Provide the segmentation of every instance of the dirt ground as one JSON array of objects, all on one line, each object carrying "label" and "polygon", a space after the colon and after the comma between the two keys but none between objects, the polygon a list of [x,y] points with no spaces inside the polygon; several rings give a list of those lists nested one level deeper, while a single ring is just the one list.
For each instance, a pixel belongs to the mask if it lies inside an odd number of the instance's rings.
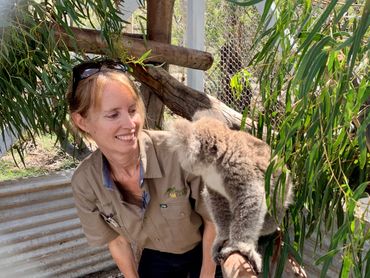
[{"label": "dirt ground", "polygon": [[36,176],[77,167],[78,161],[62,151],[53,139],[45,138],[42,141],[37,139],[36,144],[31,141],[26,142],[24,146],[24,165],[16,150],[12,150],[16,159],[15,163],[11,152],[10,151],[5,155],[0,158],[0,168],[1,172],[0,176],[0,180],[4,180],[25,177]]}]

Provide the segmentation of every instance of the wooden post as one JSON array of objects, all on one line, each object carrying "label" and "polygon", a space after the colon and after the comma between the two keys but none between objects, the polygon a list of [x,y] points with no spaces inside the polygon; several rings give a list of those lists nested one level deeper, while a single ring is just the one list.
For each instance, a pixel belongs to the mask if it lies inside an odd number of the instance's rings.
[{"label": "wooden post", "polygon": [[[152,41],[156,41],[164,43],[170,44],[171,38],[171,32],[174,0],[147,0],[147,29],[148,39]],[[153,128],[162,128],[164,105],[160,98],[155,94],[150,87],[143,85],[141,88],[142,95],[143,95],[146,106],[147,118],[146,127]],[[169,68],[168,63],[162,67],[164,68],[167,72]]]}]

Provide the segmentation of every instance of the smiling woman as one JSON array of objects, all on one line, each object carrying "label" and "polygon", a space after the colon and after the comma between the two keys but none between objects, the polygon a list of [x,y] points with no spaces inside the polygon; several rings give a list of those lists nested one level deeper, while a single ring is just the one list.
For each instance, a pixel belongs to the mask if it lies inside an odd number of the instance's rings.
[{"label": "smiling woman", "polygon": [[[115,159],[119,159],[120,154],[128,152],[135,157],[138,157],[137,153],[138,149],[136,145],[138,132],[143,127],[143,117],[138,108],[138,100],[134,96],[129,87],[119,81],[111,78],[118,73],[110,73],[111,80],[108,84],[107,77],[101,77],[97,79],[101,86],[101,91],[97,93],[95,104],[85,118],[80,113],[74,112],[71,115],[74,122],[79,128],[91,136],[93,140],[97,143],[102,151],[107,155],[119,156]],[[112,156],[110,159],[114,159]]]},{"label": "smiling woman", "polygon": [[[126,66],[117,61],[103,60],[84,63],[74,68],[72,84],[67,95],[71,118],[78,129],[96,143],[98,149],[80,164],[72,177],[72,188],[77,209],[85,235],[91,245],[107,244],[114,259],[125,277],[214,277],[216,272],[216,267],[211,258],[210,253],[211,244],[215,236],[215,231],[200,193],[204,187],[202,179],[187,172],[181,167],[176,153],[168,149],[169,132],[144,130],[145,110],[141,96],[126,73]],[[138,266],[131,246],[135,245],[143,252]],[[222,277],[218,268],[219,273],[218,277]]]}]

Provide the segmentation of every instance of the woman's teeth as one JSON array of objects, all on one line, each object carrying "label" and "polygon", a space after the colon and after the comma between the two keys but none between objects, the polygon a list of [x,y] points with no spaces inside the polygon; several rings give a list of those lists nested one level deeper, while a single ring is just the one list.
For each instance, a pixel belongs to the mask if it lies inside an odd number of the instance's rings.
[{"label": "woman's teeth", "polygon": [[117,139],[123,141],[128,141],[133,140],[135,135],[133,134],[129,134],[131,135],[122,135],[116,136]]}]

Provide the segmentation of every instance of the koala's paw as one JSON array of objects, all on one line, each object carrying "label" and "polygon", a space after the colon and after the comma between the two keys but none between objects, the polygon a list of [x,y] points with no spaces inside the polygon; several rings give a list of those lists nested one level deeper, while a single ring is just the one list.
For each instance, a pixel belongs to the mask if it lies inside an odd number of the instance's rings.
[{"label": "koala's paw", "polygon": [[212,249],[212,257],[215,263],[217,264],[221,264],[222,258],[221,254],[220,256],[220,251],[221,251],[226,241],[227,240],[216,239],[213,244]]},{"label": "koala's paw", "polygon": [[237,243],[229,244],[223,248],[222,249],[219,253],[220,260],[221,260],[225,261],[231,254],[235,253],[239,253],[246,258],[249,263],[250,263],[254,270],[257,274],[261,272],[262,268],[262,257],[257,251],[255,244],[252,243],[236,242]]}]

